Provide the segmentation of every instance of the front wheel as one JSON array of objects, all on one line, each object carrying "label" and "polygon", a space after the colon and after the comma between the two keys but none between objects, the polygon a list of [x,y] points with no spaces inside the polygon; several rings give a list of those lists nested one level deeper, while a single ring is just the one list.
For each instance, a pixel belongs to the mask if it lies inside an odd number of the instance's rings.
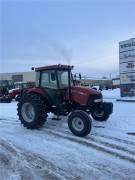
[{"label": "front wheel", "polygon": [[106,121],[109,117],[110,115],[113,111],[113,104],[109,102],[104,102],[103,104],[99,104],[99,106],[96,106],[94,110],[91,114],[93,118],[94,119],[98,121]]},{"label": "front wheel", "polygon": [[77,136],[82,137],[83,137],[89,134],[91,130],[92,125],[92,121],[88,114],[83,111],[79,110],[75,110],[77,111],[73,111],[70,115],[68,119],[68,126],[72,133]]},{"label": "front wheel", "polygon": [[100,112],[97,110],[96,110],[90,114],[92,115],[92,116],[94,120],[99,121],[105,121],[109,118],[109,114],[107,114],[103,111],[105,110],[100,111]]}]

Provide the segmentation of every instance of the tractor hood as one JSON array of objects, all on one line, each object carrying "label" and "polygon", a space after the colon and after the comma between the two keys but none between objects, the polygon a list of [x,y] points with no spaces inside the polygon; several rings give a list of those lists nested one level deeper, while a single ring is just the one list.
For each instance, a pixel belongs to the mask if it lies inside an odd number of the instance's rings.
[{"label": "tractor hood", "polygon": [[100,98],[102,98],[102,96],[101,92],[91,88],[83,86],[73,86],[75,87],[71,87],[71,97],[72,101],[76,102],[82,105],[86,105],[88,103],[89,99],[93,97],[94,96]]}]

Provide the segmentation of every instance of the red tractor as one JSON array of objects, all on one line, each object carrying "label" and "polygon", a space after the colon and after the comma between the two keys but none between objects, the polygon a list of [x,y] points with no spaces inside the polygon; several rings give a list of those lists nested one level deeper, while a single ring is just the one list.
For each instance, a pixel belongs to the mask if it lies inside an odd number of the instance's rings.
[{"label": "red tractor", "polygon": [[18,105],[18,115],[21,122],[24,126],[30,129],[34,129],[39,127],[43,125],[47,119],[47,113],[51,112],[58,116],[68,116],[68,126],[72,133],[77,136],[83,137],[89,134],[91,130],[92,125],[92,121],[89,115],[91,115],[96,120],[100,121],[104,121],[108,119],[113,110],[113,104],[108,102],[103,102],[102,94],[96,90],[81,86],[76,86],[73,84],[73,80],[71,72],[74,66],[64,65],[54,65],[48,66],[43,67],[35,68],[36,74],[36,87],[25,90],[22,90]]},{"label": "red tractor", "polygon": [[15,82],[14,84],[14,88],[9,90],[9,94],[12,99],[19,100],[20,94],[22,89],[26,89],[31,88],[35,86],[35,82],[29,81],[31,82]]},{"label": "red tractor", "polygon": [[4,103],[10,103],[12,100],[12,98],[10,94],[9,95],[9,90],[13,88],[13,81],[11,80],[0,80],[0,104],[1,102]]}]

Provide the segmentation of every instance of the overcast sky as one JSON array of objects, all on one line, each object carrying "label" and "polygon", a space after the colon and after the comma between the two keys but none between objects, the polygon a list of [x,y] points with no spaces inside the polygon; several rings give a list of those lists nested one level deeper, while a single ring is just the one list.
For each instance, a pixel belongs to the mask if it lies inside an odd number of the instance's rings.
[{"label": "overcast sky", "polygon": [[125,40],[130,38],[135,37],[135,0],[0,0],[0,72],[8,72],[29,71],[32,66],[39,66],[51,64],[56,64],[60,63],[65,64],[70,64],[76,66],[75,71],[88,76],[105,76],[114,75],[119,73],[119,52],[118,45],[119,41]]}]

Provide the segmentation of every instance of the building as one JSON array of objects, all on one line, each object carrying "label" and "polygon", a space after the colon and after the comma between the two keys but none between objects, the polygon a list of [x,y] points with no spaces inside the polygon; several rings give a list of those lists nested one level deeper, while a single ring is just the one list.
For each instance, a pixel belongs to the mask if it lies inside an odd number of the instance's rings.
[{"label": "building", "polygon": [[0,80],[13,80],[13,82],[26,82],[33,81],[31,82],[35,81],[36,77],[36,73],[33,71],[29,72],[22,72],[8,73],[0,73]]},{"label": "building", "polygon": [[[7,73],[0,73],[0,80],[13,80],[13,82],[28,82],[33,81],[31,82],[35,81],[36,77],[36,73],[33,71],[29,72],[23,72]],[[105,87],[112,88],[112,80],[108,79],[101,79],[93,78],[91,79],[81,79],[80,82],[82,85],[97,86],[101,86],[103,88],[107,88]]]},{"label": "building", "polygon": [[93,86],[99,86],[104,89],[104,88],[108,88],[106,89],[111,88],[112,88],[112,80],[108,79],[103,79],[97,78],[99,79],[95,78],[90,78],[92,79],[88,78],[90,79],[81,79],[80,83],[83,85],[87,85],[92,87]]},{"label": "building", "polygon": [[128,40],[119,42],[119,67],[120,77],[120,81],[121,97],[128,96],[135,96],[135,38],[133,38]]},{"label": "building", "polygon": [[117,78],[113,78],[112,80],[112,84],[113,88],[120,88],[120,78],[118,76]]}]

